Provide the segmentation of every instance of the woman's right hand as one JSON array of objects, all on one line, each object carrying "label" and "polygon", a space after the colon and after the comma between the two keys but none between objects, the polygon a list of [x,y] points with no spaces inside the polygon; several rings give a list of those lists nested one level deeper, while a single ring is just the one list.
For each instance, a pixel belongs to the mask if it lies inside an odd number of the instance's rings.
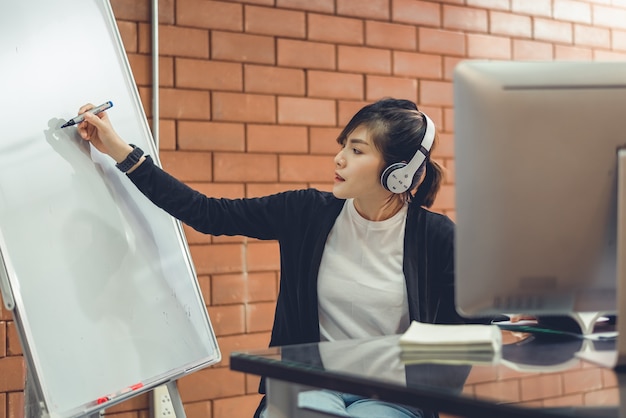
[{"label": "woman's right hand", "polygon": [[101,112],[96,115],[87,111],[95,107],[93,104],[85,104],[79,109],[78,114],[84,114],[84,121],[78,125],[78,131],[82,139],[90,142],[97,150],[112,157],[118,163],[124,160],[132,150],[131,146],[121,139],[114,129],[106,112]]}]

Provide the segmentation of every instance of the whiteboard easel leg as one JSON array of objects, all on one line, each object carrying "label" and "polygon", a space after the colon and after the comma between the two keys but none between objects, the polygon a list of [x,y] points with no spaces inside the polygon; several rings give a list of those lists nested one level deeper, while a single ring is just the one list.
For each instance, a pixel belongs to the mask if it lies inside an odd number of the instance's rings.
[{"label": "whiteboard easel leg", "polygon": [[36,389],[35,385],[34,380],[30,372],[30,368],[27,367],[25,383],[24,390],[24,418],[40,418],[48,416],[47,411],[44,407],[42,402],[40,402]]},{"label": "whiteboard easel leg", "polygon": [[27,369],[26,374],[24,393],[24,416],[27,418],[41,416],[40,411],[38,414],[38,408],[37,401],[32,384],[32,379],[28,370]]},{"label": "whiteboard easel leg", "polygon": [[176,418],[185,418],[186,416],[184,410],[183,404],[178,390],[176,381],[172,381],[166,384],[166,385],[169,392],[171,401],[173,406]]}]

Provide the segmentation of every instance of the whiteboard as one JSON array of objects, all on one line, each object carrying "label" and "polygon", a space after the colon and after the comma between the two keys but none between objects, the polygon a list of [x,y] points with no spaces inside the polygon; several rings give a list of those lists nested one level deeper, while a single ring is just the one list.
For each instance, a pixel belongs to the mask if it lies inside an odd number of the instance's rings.
[{"label": "whiteboard", "polygon": [[[97,105],[111,99],[115,105],[108,112],[119,134],[159,161],[108,0],[19,0],[0,4],[0,61],[3,65],[0,80],[0,201],[0,280],[5,304],[12,309],[27,363],[49,417],[72,417],[96,411],[220,361],[221,357],[180,223],[149,202],[115,166],[114,162],[80,139],[75,127],[59,129],[87,101]],[[118,396],[100,405],[98,399],[110,394]],[[143,385],[130,393],[122,393],[136,384]]]}]

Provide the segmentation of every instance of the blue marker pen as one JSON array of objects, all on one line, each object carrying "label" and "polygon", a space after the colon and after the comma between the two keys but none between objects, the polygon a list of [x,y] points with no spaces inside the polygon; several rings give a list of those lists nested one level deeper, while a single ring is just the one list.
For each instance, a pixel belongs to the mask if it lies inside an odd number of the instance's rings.
[{"label": "blue marker pen", "polygon": [[[93,114],[97,114],[110,108],[114,105],[112,101],[107,101],[107,102],[88,111],[89,112]],[[71,119],[67,122],[60,127],[62,128],[68,127],[82,122],[84,119],[84,115],[81,114]]]}]

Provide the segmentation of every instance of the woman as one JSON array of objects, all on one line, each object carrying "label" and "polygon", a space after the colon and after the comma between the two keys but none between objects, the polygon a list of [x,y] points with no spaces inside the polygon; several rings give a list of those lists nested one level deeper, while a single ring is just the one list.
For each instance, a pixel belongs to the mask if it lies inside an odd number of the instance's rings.
[{"label": "woman", "polygon": [[[87,112],[93,105],[85,105],[78,111],[85,114],[85,120],[78,127],[80,135],[100,151],[112,157],[135,185],[155,204],[183,222],[201,232],[214,235],[242,235],[265,240],[277,240],[280,246],[281,278],[270,345],[274,346],[404,333],[412,320],[434,323],[462,323],[454,308],[453,223],[449,218],[424,209],[431,206],[442,182],[442,168],[429,158],[436,138],[433,123],[408,100],[384,99],[361,108],[345,127],[337,139],[342,148],[335,157],[335,179],[332,193],[311,189],[290,191],[260,198],[242,199],[219,199],[207,197],[183,184],[155,166],[151,158],[122,140],[114,131],[105,112],[95,115]],[[348,417],[353,403],[363,408],[369,401],[381,417],[419,417],[422,413],[373,400],[340,398]],[[389,407],[390,412],[380,415],[380,408]],[[256,416],[264,409],[262,401]]]}]

